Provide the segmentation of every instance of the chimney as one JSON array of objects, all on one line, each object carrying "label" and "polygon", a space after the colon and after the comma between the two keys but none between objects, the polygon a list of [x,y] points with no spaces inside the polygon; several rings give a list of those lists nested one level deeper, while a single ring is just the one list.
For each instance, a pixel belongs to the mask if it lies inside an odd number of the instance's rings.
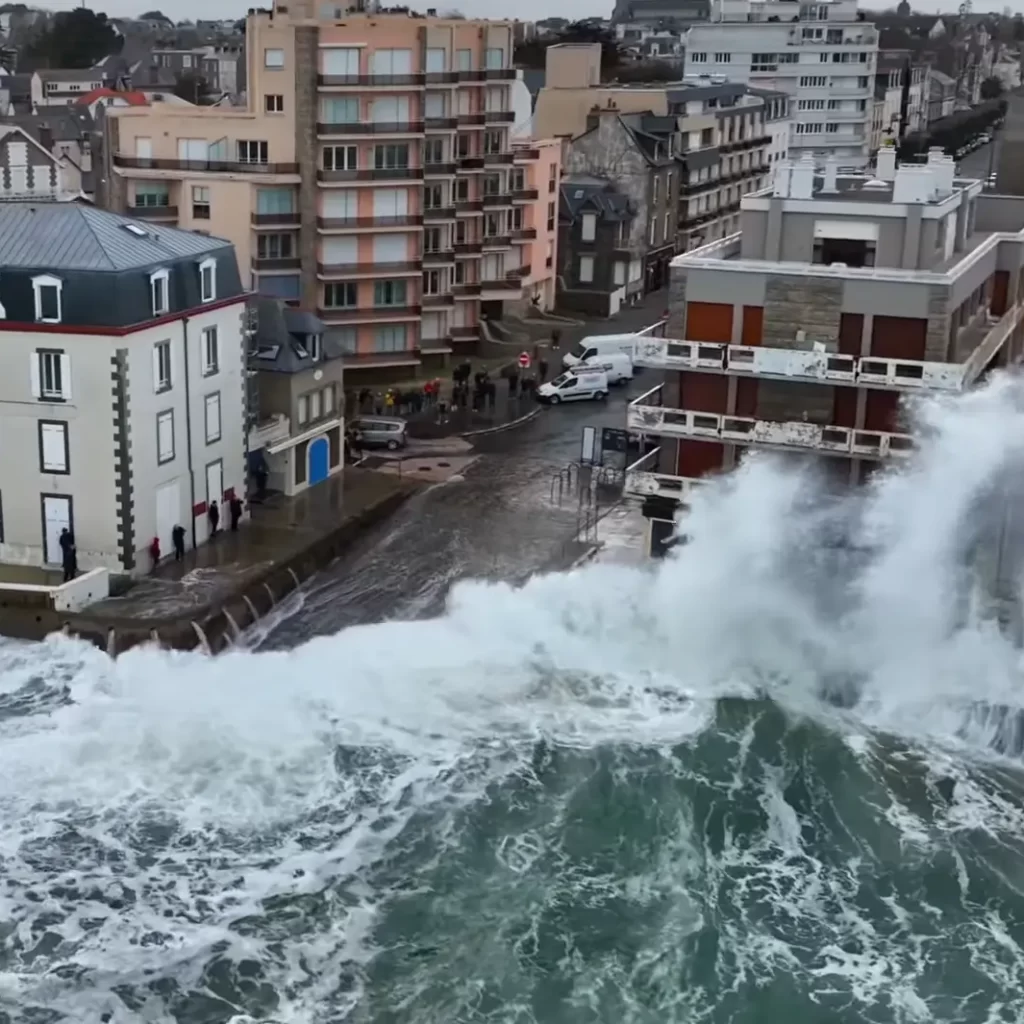
[{"label": "chimney", "polygon": [[46,151],[52,154],[54,147],[54,143],[52,127],[47,124],[39,124],[38,129],[39,143]]},{"label": "chimney", "polygon": [[777,163],[775,167],[773,187],[773,192],[774,196],[784,198],[789,196],[793,169],[793,162],[789,160],[782,160]]},{"label": "chimney", "polygon": [[876,159],[876,174],[878,179],[885,181],[893,181],[896,176],[896,149],[893,147],[882,146],[878,151]]},{"label": "chimney", "polygon": [[813,189],[815,173],[815,162],[812,154],[805,154],[793,168],[791,179],[789,197],[796,199],[811,199],[813,195]]},{"label": "chimney", "polygon": [[893,203],[926,203],[935,198],[936,186],[934,168],[924,165],[903,164],[899,167],[894,180],[893,197]]},{"label": "chimney", "polygon": [[824,179],[822,191],[826,193],[836,193],[838,190],[837,184],[838,168],[838,159],[833,155],[829,155],[825,162],[824,171]]}]

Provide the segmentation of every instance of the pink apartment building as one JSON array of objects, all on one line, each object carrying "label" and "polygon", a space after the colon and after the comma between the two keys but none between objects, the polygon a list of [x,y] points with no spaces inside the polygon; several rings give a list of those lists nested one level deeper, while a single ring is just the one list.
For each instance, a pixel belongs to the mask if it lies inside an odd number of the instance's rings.
[{"label": "pink apartment building", "polygon": [[326,19],[312,0],[291,0],[272,11],[251,12],[247,21],[248,100],[246,108],[123,107],[107,111],[108,204],[142,219],[211,233],[234,241],[243,278],[254,288],[315,311],[344,349],[351,385],[430,372],[478,346],[481,320],[536,303],[547,310],[553,303],[561,145],[557,140],[513,141],[513,23],[356,12]]}]

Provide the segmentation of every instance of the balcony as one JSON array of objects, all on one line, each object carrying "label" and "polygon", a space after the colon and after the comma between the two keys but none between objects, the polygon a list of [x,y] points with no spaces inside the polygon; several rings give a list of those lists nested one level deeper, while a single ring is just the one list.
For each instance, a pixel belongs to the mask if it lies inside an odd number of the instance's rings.
[{"label": "balcony", "polygon": [[536,148],[526,147],[514,149],[513,154],[515,162],[526,162],[538,160],[540,157],[540,150]]},{"label": "balcony", "polygon": [[252,261],[254,269],[262,271],[289,270],[299,269],[301,264],[299,256],[279,257],[263,257],[257,256]]},{"label": "balcony", "polygon": [[472,171],[483,170],[484,166],[484,158],[476,156],[459,157],[458,164],[459,170],[466,171]]},{"label": "balcony", "polygon": [[492,236],[484,238],[482,244],[484,249],[503,249],[508,248],[511,244],[511,235],[505,235],[503,236]]},{"label": "balcony", "polygon": [[381,88],[406,87],[417,87],[425,84],[426,76],[422,74],[388,75],[373,74],[353,75],[321,75],[317,76],[318,85],[322,87],[343,87],[366,86]]},{"label": "balcony", "polygon": [[485,81],[512,81],[516,79],[517,73],[514,68],[504,68],[500,69],[487,69],[483,72]]},{"label": "balcony", "polygon": [[465,283],[456,283],[451,286],[452,294],[457,297],[469,297],[478,296],[481,291],[481,284],[478,282],[469,282]]},{"label": "balcony", "polygon": [[525,202],[531,202],[536,201],[539,197],[539,190],[534,188],[513,189],[512,196],[512,201],[516,203]]},{"label": "balcony", "polygon": [[522,228],[513,230],[510,236],[513,241],[528,241],[537,239],[537,229],[531,227],[527,228]]},{"label": "balcony", "polygon": [[965,387],[966,364],[915,361],[852,356],[838,353],[776,348],[766,345],[750,346],[681,341],[664,338],[647,338],[638,343],[635,365],[668,370],[726,374],[764,379],[865,387],[876,389],[915,392],[958,392]]},{"label": "balcony", "polygon": [[420,263],[413,261],[389,262],[370,261],[362,263],[330,264],[317,263],[318,275],[325,278],[337,278],[348,279],[360,277],[386,277],[390,275],[414,274],[418,275],[420,271]]},{"label": "balcony", "polygon": [[496,193],[491,194],[486,194],[483,198],[482,203],[485,208],[502,207],[510,207],[512,204],[512,195],[507,193],[502,194]]},{"label": "balcony", "polygon": [[468,256],[479,255],[482,251],[483,245],[483,241],[472,241],[470,242],[455,243],[454,248],[456,256]]},{"label": "balcony", "polygon": [[457,118],[457,123],[459,127],[483,127],[485,123],[485,114],[460,114]]},{"label": "balcony", "polygon": [[875,431],[858,431],[850,428],[799,421],[775,421],[661,407],[661,384],[631,402],[627,410],[627,429],[636,433],[664,437],[712,441],[781,450],[799,451],[873,459],[908,456],[915,445],[910,435]]},{"label": "balcony", "polygon": [[689,506],[694,490],[712,478],[693,478],[662,474],[656,471],[661,448],[656,448],[626,468],[623,493],[635,497],[643,497],[654,496],[673,499],[683,506]]},{"label": "balcony", "polygon": [[467,342],[478,341],[480,334],[479,325],[470,325],[472,326],[451,327],[451,336],[453,342]]},{"label": "balcony", "polygon": [[521,289],[521,285],[518,277],[511,278],[507,277],[499,279],[485,280],[480,282],[481,291],[493,291],[514,292],[518,293]]},{"label": "balcony", "polygon": [[233,161],[160,159],[131,157],[114,154],[113,161],[115,166],[130,169],[178,171],[193,173],[225,173],[267,175],[299,174],[299,165],[295,163],[256,163]]},{"label": "balcony", "polygon": [[176,221],[178,217],[178,207],[169,205],[150,206],[131,206],[127,208],[126,215],[135,219],[153,221]]},{"label": "balcony", "polygon": [[458,126],[458,122],[457,118],[434,117],[428,117],[424,119],[424,127],[426,131],[444,130],[454,130]]},{"label": "balcony", "polygon": [[451,264],[455,262],[455,253],[453,249],[445,250],[431,250],[423,252],[422,261],[424,265]]},{"label": "balcony", "polygon": [[515,112],[507,110],[490,110],[484,112],[485,124],[512,124],[515,120]]},{"label": "balcony", "polygon": [[456,207],[453,205],[449,206],[425,208],[423,214],[424,221],[454,220],[456,215]]},{"label": "balcony", "polygon": [[388,180],[418,180],[423,178],[423,167],[394,167],[392,168],[379,168],[352,170],[317,170],[318,181],[325,182],[377,181]]},{"label": "balcony", "polygon": [[342,365],[345,371],[383,367],[406,366],[419,366],[421,362],[420,357],[420,351],[416,349],[406,349],[397,351],[379,352],[361,352],[342,355]]},{"label": "balcony", "polygon": [[454,306],[454,295],[450,292],[440,294],[422,295],[422,304],[425,309],[433,309]]},{"label": "balcony", "polygon": [[423,219],[421,215],[404,215],[400,216],[356,217],[350,218],[317,217],[317,228],[323,230],[353,230],[371,228],[396,228],[422,225]]},{"label": "balcony", "polygon": [[424,121],[410,121],[388,122],[317,122],[317,134],[321,136],[382,135],[411,134],[422,134],[424,130]]},{"label": "balcony", "polygon": [[424,173],[425,177],[447,177],[456,174],[456,165],[453,161],[452,163],[438,163],[426,164],[424,167]]},{"label": "balcony", "polygon": [[296,226],[300,224],[301,218],[299,212],[284,212],[280,213],[251,213],[251,224],[255,226]]},{"label": "balcony", "polygon": [[481,212],[483,209],[484,203],[482,199],[474,200],[460,200],[455,203],[457,214]]},{"label": "balcony", "polygon": [[495,153],[485,153],[483,158],[486,165],[511,165],[514,161],[514,154],[511,152],[499,152]]},{"label": "balcony", "polygon": [[421,314],[421,306],[417,304],[402,306],[382,306],[347,308],[317,308],[317,316],[327,323],[347,323],[417,319]]}]

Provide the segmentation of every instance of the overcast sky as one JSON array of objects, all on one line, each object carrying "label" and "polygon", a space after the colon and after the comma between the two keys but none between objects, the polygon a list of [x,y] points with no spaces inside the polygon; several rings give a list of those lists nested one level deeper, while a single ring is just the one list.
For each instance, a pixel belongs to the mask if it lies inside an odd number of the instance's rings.
[{"label": "overcast sky", "polygon": [[[468,17],[539,19],[556,15],[568,18],[609,15],[615,0],[559,0],[558,4],[547,0],[471,0],[430,0],[425,2],[403,0],[419,10],[434,6],[441,10],[456,8]],[[203,18],[234,18],[244,16],[250,6],[270,6],[269,0],[199,0],[166,0],[162,5],[156,0],[149,4],[131,0],[51,0],[38,6],[58,10],[66,10],[83,4],[113,16],[132,16],[157,7],[174,20]],[[958,5],[947,0],[911,0],[914,9],[924,11],[955,10]],[[1003,11],[1004,3],[975,0],[973,9]],[[1024,0],[1010,0],[1005,5],[1015,12],[1024,10]],[[896,5],[882,0],[882,2],[861,4],[868,7],[884,8]]]}]

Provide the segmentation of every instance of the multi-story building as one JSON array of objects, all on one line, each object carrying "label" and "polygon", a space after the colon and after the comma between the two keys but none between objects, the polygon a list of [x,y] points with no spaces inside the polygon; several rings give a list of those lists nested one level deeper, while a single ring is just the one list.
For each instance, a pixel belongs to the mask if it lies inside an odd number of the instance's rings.
[{"label": "multi-story building", "polygon": [[67,156],[55,156],[52,138],[40,137],[39,126],[33,125],[35,132],[30,132],[30,127],[0,122],[0,201],[27,201],[50,200],[65,201],[83,198],[83,177],[81,169]]},{"label": "multi-story building", "polygon": [[875,77],[875,98],[882,103],[880,123],[877,127],[879,138],[873,145],[873,150],[878,149],[884,140],[892,140],[898,143],[909,128],[909,79],[911,75],[911,51],[879,49]]},{"label": "multi-story building", "polygon": [[383,13],[319,17],[321,5],[301,0],[250,14],[247,21],[248,108],[109,110],[108,149],[115,206],[161,222],[212,232],[235,242],[243,279],[259,291],[316,310],[358,384],[360,373],[411,375],[421,364],[433,371],[453,352],[472,350],[479,337],[481,316],[499,318],[506,309],[553,303],[560,145],[557,141],[512,142],[512,24]]},{"label": "multi-story building", "polygon": [[658,26],[668,23],[679,26],[708,20],[710,5],[709,0],[616,0],[612,16],[613,23],[628,23],[641,26]]},{"label": "multi-story building", "polygon": [[791,147],[797,157],[804,152],[835,155],[843,165],[862,166],[868,161],[878,35],[873,25],[858,20],[857,0],[826,0],[822,2],[793,4],[792,0],[713,0],[710,22],[692,26],[686,34],[685,75],[718,74],[734,82],[753,83],[789,94],[794,117]]},{"label": "multi-story building", "polygon": [[81,96],[89,93],[103,86],[104,82],[102,72],[96,68],[65,70],[57,69],[36,71],[31,78],[31,102],[33,111],[48,107],[64,107],[74,102]]},{"label": "multi-story building", "polygon": [[0,530],[0,561],[39,566],[61,564],[60,535],[65,527],[75,535],[79,566],[128,573],[149,571],[149,545],[156,536],[164,553],[172,551],[172,529],[183,526],[189,547],[208,537],[207,502],[245,493],[245,341],[242,328],[246,298],[229,242],[162,227],[157,234],[145,224],[77,203],[0,203]]},{"label": "multi-story building", "polygon": [[834,158],[820,172],[809,157],[779,166],[773,188],[743,198],[740,233],[675,258],[665,335],[642,343],[637,363],[665,371],[665,381],[628,407],[629,430],[656,440],[660,446],[629,468],[627,492],[652,499],[647,514],[662,523],[654,538],[701,477],[731,469],[749,448],[815,454],[838,481],[855,484],[888,459],[903,458],[914,446],[899,406],[902,396],[957,391],[970,386],[991,364],[1019,360],[1024,344],[1024,220],[1010,198],[983,194],[981,181],[956,179],[954,160],[933,149],[926,165],[896,165],[895,148],[880,149],[876,178],[839,172]]}]

